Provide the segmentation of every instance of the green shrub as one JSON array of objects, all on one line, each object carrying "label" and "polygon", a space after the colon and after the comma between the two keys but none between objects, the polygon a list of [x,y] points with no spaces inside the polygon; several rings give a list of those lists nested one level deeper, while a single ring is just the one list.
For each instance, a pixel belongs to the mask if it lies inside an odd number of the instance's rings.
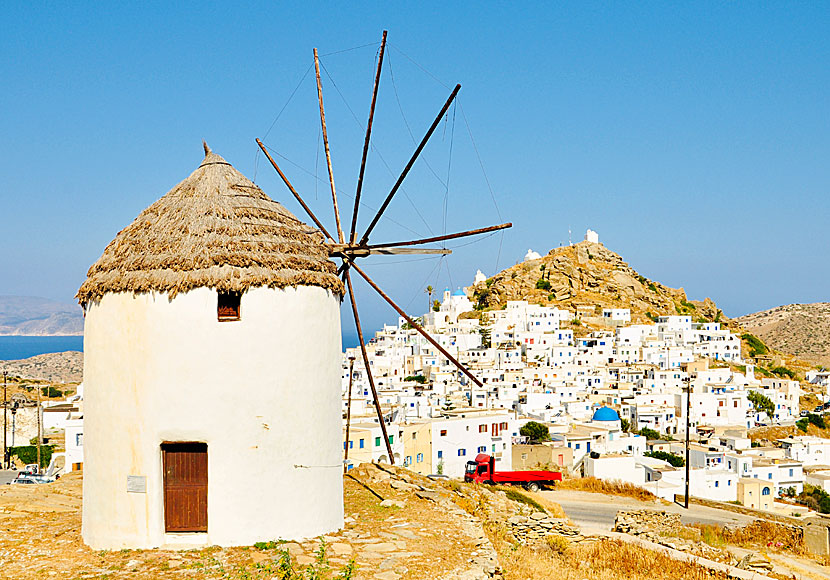
[{"label": "green shrub", "polygon": [[756,410],[766,412],[771,419],[775,413],[775,405],[769,398],[760,393],[750,390],[747,394],[747,398],[753,405]]},{"label": "green shrub", "polygon": [[549,428],[545,425],[535,421],[529,421],[520,428],[520,435],[527,437],[531,440],[542,441],[546,441],[550,439]]},{"label": "green shrub", "polygon": [[671,465],[675,467],[681,467],[685,465],[685,459],[678,455],[671,453],[662,451],[646,452],[645,456],[654,458],[662,460],[667,462]]},{"label": "green shrub", "polygon": [[551,289],[551,285],[549,281],[542,278],[540,278],[536,283],[536,289],[540,289],[543,290],[548,291]]},{"label": "green shrub", "polygon": [[646,312],[646,317],[651,320],[651,321],[656,323],[658,319],[658,316],[649,311]]},{"label": "green shrub", "polygon": [[[30,445],[26,446],[9,447],[9,453],[11,457],[17,457],[23,464],[32,464],[37,463],[37,445]],[[40,467],[48,467],[55,445],[41,445],[41,458]]]},{"label": "green shrub", "polygon": [[767,354],[769,351],[768,347],[755,335],[749,333],[745,333],[740,336],[747,343],[750,348],[750,358],[759,355]]},{"label": "green shrub", "polygon": [[826,429],[826,423],[824,419],[821,415],[810,413],[807,417],[808,422],[814,425],[820,429]]},{"label": "green shrub", "polygon": [[661,435],[658,431],[648,428],[643,428],[638,431],[638,434],[649,439],[653,440],[657,440],[661,439]]},{"label": "green shrub", "polygon": [[49,398],[58,398],[63,396],[64,392],[52,386],[42,387],[41,390],[42,396]]},{"label": "green shrub", "polygon": [[792,380],[795,380],[796,374],[794,371],[783,366],[778,366],[771,369],[772,373],[780,377],[784,377],[784,376],[788,377]]},{"label": "green shrub", "polygon": [[420,384],[424,384],[427,382],[427,378],[423,375],[411,375],[404,378],[404,382],[416,382]]},{"label": "green shrub", "polygon": [[801,431],[806,433],[807,431],[808,424],[809,422],[807,418],[801,418],[803,419],[799,419],[796,423],[797,428]]},{"label": "green shrub", "polygon": [[651,281],[648,285],[649,290],[650,290],[653,292],[657,293],[657,289],[654,283],[652,282]]}]

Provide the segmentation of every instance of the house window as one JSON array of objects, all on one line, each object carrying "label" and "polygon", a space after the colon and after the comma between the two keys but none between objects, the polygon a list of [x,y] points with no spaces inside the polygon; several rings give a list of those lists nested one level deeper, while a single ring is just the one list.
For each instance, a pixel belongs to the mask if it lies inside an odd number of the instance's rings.
[{"label": "house window", "polygon": [[418,453],[416,456],[416,462],[419,462],[417,463],[423,462],[423,453]]},{"label": "house window", "polygon": [[241,293],[235,292],[221,292],[218,293],[217,312],[218,321],[222,322],[227,321],[240,321],[240,313]]},{"label": "house window", "polygon": [[789,477],[793,477],[794,472],[793,469],[789,469]]},{"label": "house window", "polygon": [[375,446],[377,447],[381,446],[381,437],[376,437],[375,440]]},{"label": "house window", "polygon": [[392,444],[394,443],[394,437],[393,435],[389,435],[388,437],[389,439],[389,443]]},{"label": "house window", "polygon": [[440,449],[437,453],[437,457],[440,459],[443,458],[443,451],[441,450]]},{"label": "house window", "polygon": [[715,481],[714,484],[715,487],[719,487],[719,481]]},{"label": "house window", "polygon": [[417,437],[417,433],[413,432],[412,434],[412,438],[414,441]]},{"label": "house window", "polygon": [[406,466],[411,465],[412,461],[412,457],[410,456],[406,456],[404,465]]},{"label": "house window", "polygon": [[478,453],[484,453],[486,450],[486,446],[481,446],[477,448]]},{"label": "house window", "polygon": [[769,494],[770,496],[770,488],[768,487],[764,487],[762,490],[762,495],[768,496]]},{"label": "house window", "polygon": [[486,433],[487,431],[487,425],[485,424],[481,424],[483,425],[479,425],[479,433]]},{"label": "house window", "polygon": [[440,430],[440,436],[446,436],[447,434],[447,430]]},{"label": "house window", "polygon": [[459,449],[458,452],[458,456],[465,456],[466,454],[466,450],[464,449]]},{"label": "house window", "polygon": [[360,439],[359,442],[359,448],[362,449],[364,448],[364,439]]},{"label": "house window", "polygon": [[83,433],[78,433],[75,436],[76,447],[82,447],[83,445]]}]

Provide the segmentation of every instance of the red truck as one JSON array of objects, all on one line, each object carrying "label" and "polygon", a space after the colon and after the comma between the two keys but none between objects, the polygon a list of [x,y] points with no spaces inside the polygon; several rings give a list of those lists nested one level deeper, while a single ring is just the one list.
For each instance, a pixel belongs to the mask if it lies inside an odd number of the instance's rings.
[{"label": "red truck", "polygon": [[557,481],[562,481],[562,474],[558,472],[546,471],[495,471],[495,459],[487,454],[478,454],[473,461],[467,461],[464,480],[468,482],[510,485],[521,485],[530,491],[537,491],[544,485],[552,485]]}]

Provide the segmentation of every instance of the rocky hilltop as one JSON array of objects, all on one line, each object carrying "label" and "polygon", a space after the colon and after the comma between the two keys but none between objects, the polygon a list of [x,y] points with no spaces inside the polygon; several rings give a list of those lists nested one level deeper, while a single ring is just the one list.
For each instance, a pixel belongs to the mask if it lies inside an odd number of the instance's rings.
[{"label": "rocky hilltop", "polygon": [[589,311],[592,305],[595,309],[594,314],[600,317],[602,308],[630,308],[633,322],[647,322],[658,315],[685,314],[693,316],[696,321],[728,321],[710,298],[700,301],[689,301],[684,290],[671,288],[642,276],[618,255],[600,243],[584,241],[574,245],[555,248],[542,258],[525,261],[501,272],[473,288],[473,299],[479,308],[500,308],[509,300],[520,300],[574,310],[579,307],[582,312]]},{"label": "rocky hilltop", "polygon": [[830,366],[830,302],[808,304],[791,304],[739,317],[734,319],[748,331],[758,336],[769,346],[776,350],[791,354],[805,360]]}]

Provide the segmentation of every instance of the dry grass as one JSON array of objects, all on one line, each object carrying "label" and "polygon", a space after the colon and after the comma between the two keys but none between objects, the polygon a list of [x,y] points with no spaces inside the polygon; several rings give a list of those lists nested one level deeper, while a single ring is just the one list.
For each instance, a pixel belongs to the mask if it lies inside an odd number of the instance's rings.
[{"label": "dry grass", "polygon": [[789,528],[764,520],[757,520],[746,526],[732,529],[720,526],[703,524],[693,524],[692,527],[700,530],[700,539],[708,544],[719,548],[728,544],[746,547],[755,547],[762,546],[785,551],[799,555],[807,554],[808,552],[803,540],[803,536]]},{"label": "dry grass", "polygon": [[657,500],[656,496],[647,490],[643,488],[630,483],[617,480],[602,480],[592,477],[566,479],[557,484],[557,488],[562,489],[581,491],[633,498],[642,501],[650,501]]},{"label": "dry grass", "polygon": [[588,544],[577,544],[563,545],[556,541],[553,546],[535,548],[523,546],[515,547],[502,543],[498,546],[506,580],[583,580],[587,578],[594,580],[669,580],[686,579],[693,580],[726,579],[727,575],[712,571],[696,564],[675,560],[661,553],[617,540],[606,539]]}]

